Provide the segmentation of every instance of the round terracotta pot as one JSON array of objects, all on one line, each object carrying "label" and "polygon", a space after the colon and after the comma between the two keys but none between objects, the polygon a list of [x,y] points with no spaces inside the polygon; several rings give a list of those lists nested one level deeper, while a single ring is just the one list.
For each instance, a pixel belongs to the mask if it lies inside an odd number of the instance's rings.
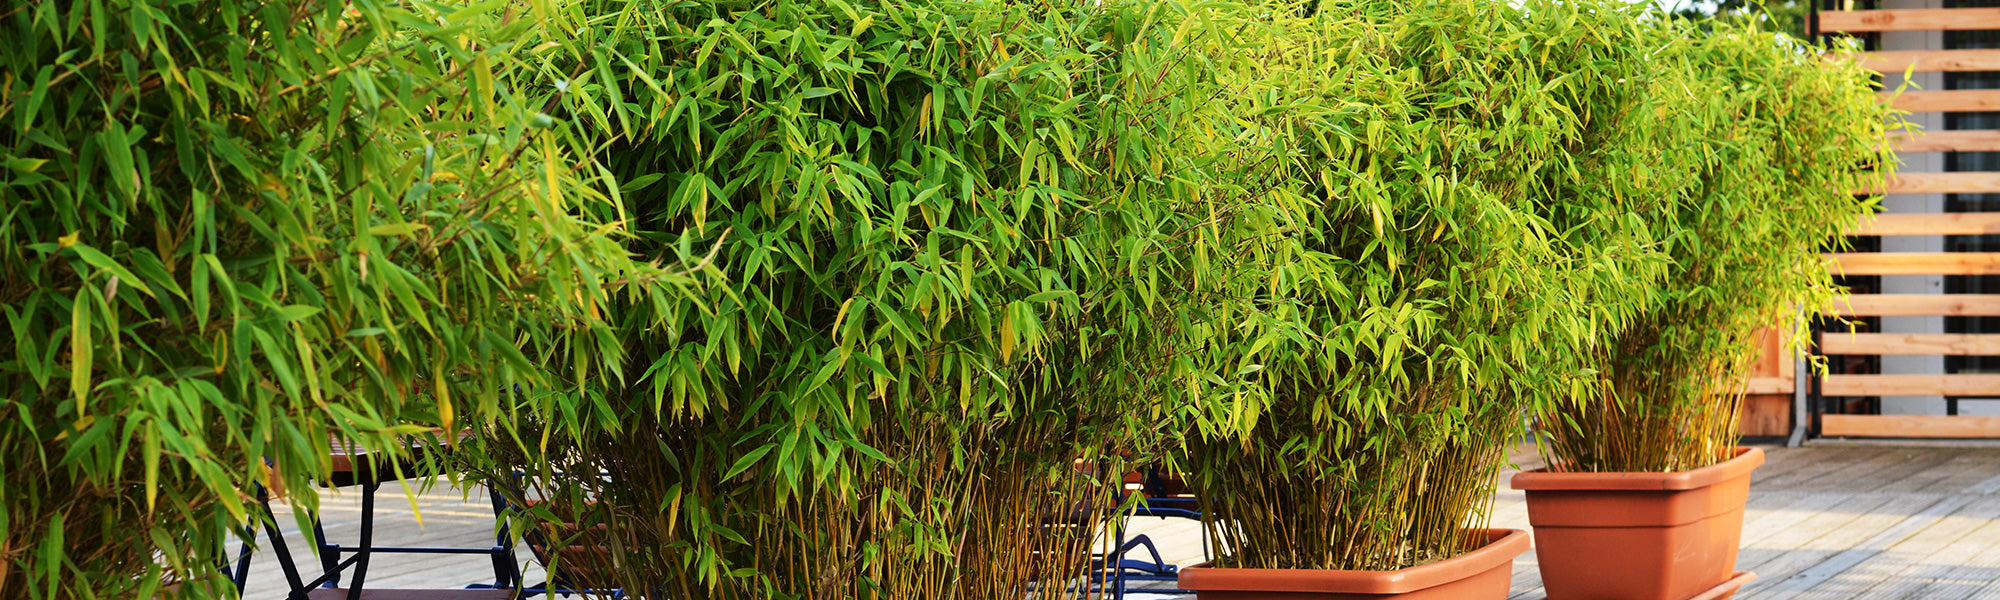
[{"label": "round terracotta pot", "polygon": [[1741,536],[1743,513],[1753,470],[1764,462],[1764,452],[1756,448],[1738,448],[1735,458],[1707,467],[1679,473],[1554,473],[1537,470],[1515,474],[1511,487],[1525,492],[1543,584],[1549,600],[1724,600],[1755,575],[1734,572]]},{"label": "round terracotta pot", "polygon": [[1193,591],[1202,600],[1377,600],[1393,598],[1407,600],[1503,600],[1509,593],[1513,560],[1532,546],[1528,533],[1518,530],[1488,529],[1486,546],[1453,558],[1394,571],[1344,571],[1330,570],[1215,568],[1200,564],[1179,571],[1178,587]]}]

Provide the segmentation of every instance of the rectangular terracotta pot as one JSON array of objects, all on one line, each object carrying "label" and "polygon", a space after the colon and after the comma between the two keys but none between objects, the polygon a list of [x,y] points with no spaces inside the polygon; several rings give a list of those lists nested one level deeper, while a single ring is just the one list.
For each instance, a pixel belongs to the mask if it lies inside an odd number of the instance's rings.
[{"label": "rectangular terracotta pot", "polygon": [[1753,470],[1765,461],[1761,448],[1738,448],[1735,458],[1707,467],[1679,473],[1556,473],[1536,471],[1518,473],[1512,480],[1512,488],[1525,491],[1543,583],[1550,600],[1654,600],[1725,599],[1747,579],[1734,571],[1740,543],[1744,509]]},{"label": "rectangular terracotta pot", "polygon": [[1457,557],[1393,571],[1344,571],[1332,570],[1216,568],[1203,564],[1180,570],[1178,584],[1181,589],[1195,591],[1200,600],[1382,600],[1391,598],[1405,600],[1502,600],[1508,596],[1514,559],[1532,546],[1528,533],[1518,530],[1486,529],[1487,545]]}]

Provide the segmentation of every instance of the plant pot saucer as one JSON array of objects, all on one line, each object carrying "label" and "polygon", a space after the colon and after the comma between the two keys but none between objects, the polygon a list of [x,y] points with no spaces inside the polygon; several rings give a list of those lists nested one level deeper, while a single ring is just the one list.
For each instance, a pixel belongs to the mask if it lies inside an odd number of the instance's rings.
[{"label": "plant pot saucer", "polygon": [[1757,577],[1754,572],[1738,571],[1732,577],[1721,584],[1688,599],[1689,600],[1728,600],[1738,590]]}]

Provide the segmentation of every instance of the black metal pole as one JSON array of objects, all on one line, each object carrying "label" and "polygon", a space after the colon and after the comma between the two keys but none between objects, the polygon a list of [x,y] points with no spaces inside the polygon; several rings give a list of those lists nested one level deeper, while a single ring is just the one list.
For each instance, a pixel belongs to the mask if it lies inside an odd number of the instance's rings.
[{"label": "black metal pole", "polygon": [[372,552],[372,536],[373,532],[375,495],[380,486],[380,481],[371,480],[363,484],[360,539],[356,551],[358,555],[347,596],[347,600],[361,600],[364,581]]}]

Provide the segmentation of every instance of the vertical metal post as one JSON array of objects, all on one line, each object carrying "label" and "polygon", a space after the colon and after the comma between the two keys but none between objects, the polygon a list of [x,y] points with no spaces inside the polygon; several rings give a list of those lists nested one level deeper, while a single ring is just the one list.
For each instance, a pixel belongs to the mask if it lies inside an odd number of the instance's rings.
[{"label": "vertical metal post", "polygon": [[1800,448],[1807,434],[1808,422],[1811,418],[1808,407],[1809,396],[1808,389],[1816,375],[1811,372],[1809,360],[1804,356],[1797,356],[1795,360],[1795,367],[1793,409],[1793,425],[1786,445],[1790,448]]},{"label": "vertical metal post", "polygon": [[495,570],[495,589],[515,587],[521,581],[514,558],[513,545],[510,533],[510,525],[506,513],[508,504],[500,492],[488,481],[488,489],[498,527],[495,544],[492,550],[492,558]]},{"label": "vertical metal post", "polygon": [[[1824,374],[1814,373],[1810,379],[1810,395],[1808,404],[1810,411],[1807,422],[1808,431],[1807,436],[1813,438],[1821,437],[1821,416],[1825,411],[1825,397],[1823,393],[1823,386]],[[1813,352],[1815,356],[1824,356],[1819,354],[1823,337],[1822,327],[1816,322],[1811,325]],[[1832,369],[1829,364],[1828,370]]]},{"label": "vertical metal post", "polygon": [[[252,545],[257,534],[257,523],[251,522],[237,530],[242,537],[241,545],[238,556],[233,566],[226,561],[222,565],[229,574],[231,582],[236,589],[236,597],[242,599],[247,580],[247,572],[252,553]],[[225,541],[224,551],[228,545]]]},{"label": "vertical metal post", "polygon": [[375,495],[380,486],[380,482],[371,480],[363,483],[360,540],[356,551],[358,555],[355,565],[355,572],[351,579],[351,586],[348,590],[347,600],[361,600],[364,581],[372,553],[372,538],[374,521]]},{"label": "vertical metal post", "polygon": [[341,546],[330,542],[325,534],[322,520],[319,514],[316,512],[310,515],[315,543],[318,549],[318,554],[322,567],[322,572],[330,574],[322,587],[333,588],[338,586],[341,569],[340,564]]}]

